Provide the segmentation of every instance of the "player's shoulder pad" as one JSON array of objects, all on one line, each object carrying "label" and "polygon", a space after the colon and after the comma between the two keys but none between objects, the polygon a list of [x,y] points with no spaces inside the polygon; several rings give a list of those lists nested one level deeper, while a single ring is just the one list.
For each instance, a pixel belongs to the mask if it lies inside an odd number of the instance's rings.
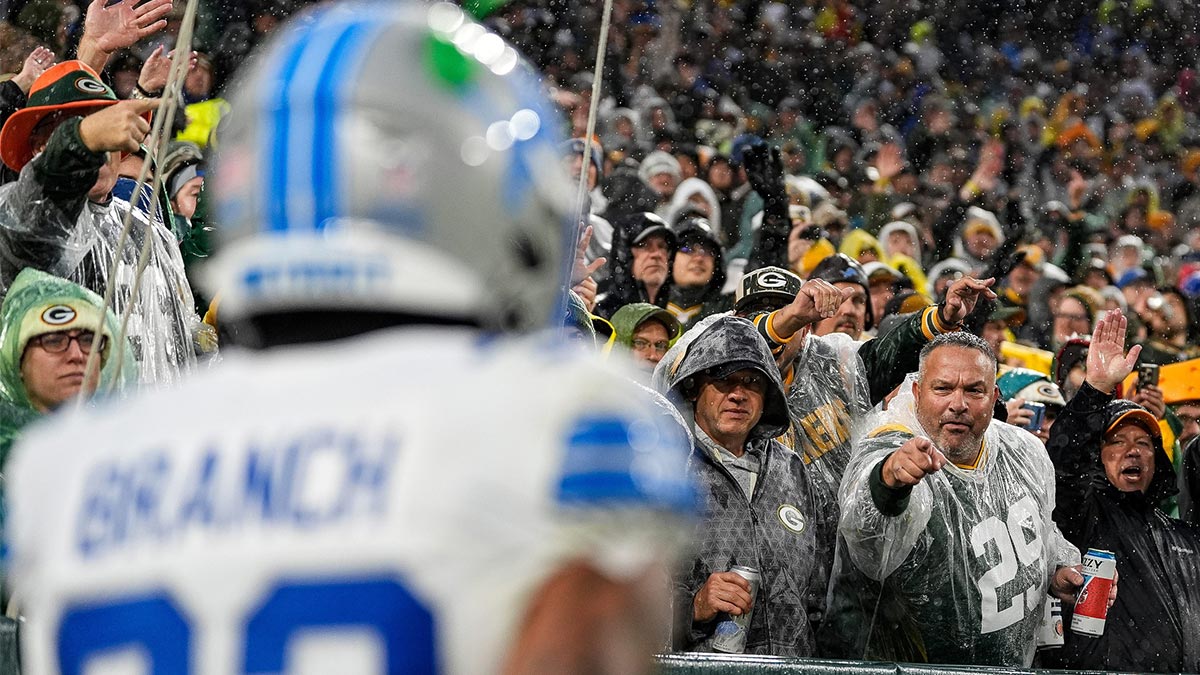
[{"label": "player's shoulder pad", "polygon": [[558,474],[555,492],[557,502],[563,506],[582,507],[629,507],[680,512],[689,516],[697,512],[699,501],[687,464],[691,448],[690,436],[678,415],[660,405],[657,393],[630,383],[629,395],[640,402],[639,406],[608,407],[580,412],[566,424],[563,441],[562,463]]}]

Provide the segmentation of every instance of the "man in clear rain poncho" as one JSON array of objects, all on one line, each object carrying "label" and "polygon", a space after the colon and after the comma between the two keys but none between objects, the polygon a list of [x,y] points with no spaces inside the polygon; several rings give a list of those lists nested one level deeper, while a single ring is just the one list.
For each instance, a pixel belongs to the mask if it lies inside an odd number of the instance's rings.
[{"label": "man in clear rain poncho", "polygon": [[[120,251],[116,250],[129,203],[111,197],[121,153],[137,151],[150,129],[144,115],[157,107],[157,101],[118,101],[93,70],[79,61],[66,61],[46,71],[32,85],[28,105],[9,118],[0,132],[0,152],[6,165],[21,172],[18,181],[0,187],[0,291],[7,292],[19,270],[30,266],[75,282],[101,295],[114,282],[113,306],[118,315],[133,303],[127,334],[144,383],[170,384],[196,365],[196,338],[204,329],[194,311],[192,294],[174,233],[160,211],[152,215],[135,208],[132,231]],[[136,297],[132,295],[139,252],[148,237],[151,243],[149,262]],[[109,279],[114,258],[118,260],[115,278]]]},{"label": "man in clear rain poncho", "polygon": [[1068,603],[1083,579],[1073,566],[1080,561],[1079,549],[1067,542],[1050,517],[1055,503],[1054,468],[1037,439],[1024,430],[994,420],[996,356],[981,338],[958,331],[938,337],[921,351],[920,368],[910,387],[903,387],[887,409],[872,417],[871,431],[855,444],[855,453],[842,484],[840,531],[855,567],[884,586],[875,616],[864,627],[867,658],[983,665],[1030,666],[1035,652],[1035,635],[1049,591]]}]

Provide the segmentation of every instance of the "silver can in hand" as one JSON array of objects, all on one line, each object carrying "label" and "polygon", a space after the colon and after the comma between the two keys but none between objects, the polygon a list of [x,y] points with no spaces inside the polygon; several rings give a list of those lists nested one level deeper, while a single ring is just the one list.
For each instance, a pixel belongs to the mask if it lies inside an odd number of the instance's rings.
[{"label": "silver can in hand", "polygon": [[748,581],[750,588],[751,610],[739,616],[733,616],[729,615],[716,626],[712,647],[714,651],[729,653],[740,653],[744,652],[751,619],[753,614],[761,579],[761,575],[756,569],[743,566],[732,566],[729,571],[737,574]]}]

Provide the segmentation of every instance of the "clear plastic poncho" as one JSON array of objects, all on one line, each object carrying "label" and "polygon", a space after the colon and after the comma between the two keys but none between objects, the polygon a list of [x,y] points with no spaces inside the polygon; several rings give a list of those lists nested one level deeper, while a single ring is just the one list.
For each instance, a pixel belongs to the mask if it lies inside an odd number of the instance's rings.
[{"label": "clear plastic poncho", "polygon": [[[174,232],[157,217],[152,224],[145,211],[136,209],[130,236],[118,252],[117,247],[128,202],[114,198],[106,204],[52,193],[41,183],[33,161],[23,168],[19,180],[0,187],[0,292],[7,293],[17,273],[28,266],[74,282],[102,296],[109,283],[114,283],[113,308],[119,318],[131,303],[133,307],[126,333],[143,384],[170,385],[196,366],[196,337],[205,329],[194,309],[194,301]],[[133,292],[138,259],[143,242],[149,237],[151,242],[149,261],[136,299]],[[109,278],[113,258],[119,259],[114,279]]]},{"label": "clear plastic poncho", "polygon": [[871,475],[878,463],[916,434],[926,436],[915,416],[911,374],[886,410],[874,413],[865,428],[873,430],[855,441],[854,453],[841,487],[840,550],[858,573],[871,583],[878,597],[861,598],[868,586],[845,588],[854,576],[842,574],[830,592],[832,598],[843,592],[859,595],[858,620],[835,622],[842,627],[855,625],[867,635],[858,636],[866,657],[980,665],[1029,666],[1035,651],[1035,631],[1040,622],[1050,577],[1058,566],[1079,564],[1079,550],[1065,540],[1051,518],[1055,497],[1054,469],[1042,445],[1028,432],[993,419],[984,436],[982,455],[973,470],[949,464],[913,487],[906,508],[896,517],[882,514],[871,495]]}]

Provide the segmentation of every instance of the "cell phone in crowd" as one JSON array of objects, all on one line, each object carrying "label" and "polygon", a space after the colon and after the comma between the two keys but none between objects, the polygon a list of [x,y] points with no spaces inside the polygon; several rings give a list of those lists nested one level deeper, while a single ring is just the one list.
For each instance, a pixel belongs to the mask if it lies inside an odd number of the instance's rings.
[{"label": "cell phone in crowd", "polygon": [[1157,386],[1159,382],[1159,374],[1160,366],[1156,364],[1143,364],[1138,366],[1138,373],[1137,386],[1139,389],[1146,386]]},{"label": "cell phone in crowd", "polygon": [[1031,419],[1024,428],[1032,432],[1041,430],[1044,423],[1045,415],[1045,404],[1037,402],[1027,402],[1020,406],[1024,409],[1031,411],[1032,415]]}]

